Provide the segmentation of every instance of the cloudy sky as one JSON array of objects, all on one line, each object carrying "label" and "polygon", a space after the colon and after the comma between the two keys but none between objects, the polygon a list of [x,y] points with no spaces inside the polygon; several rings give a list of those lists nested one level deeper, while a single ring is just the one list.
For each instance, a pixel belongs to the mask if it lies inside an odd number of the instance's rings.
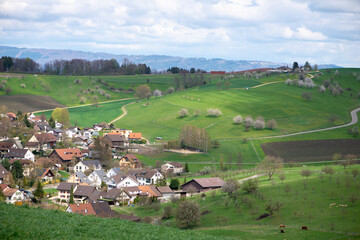
[{"label": "cloudy sky", "polygon": [[158,54],[187,57],[220,58],[242,60],[262,60],[290,63],[294,61],[316,63],[332,63],[344,66],[360,67],[360,0],[315,0],[311,1],[301,0],[205,0],[201,1],[181,0],[68,0],[0,0],[0,45],[34,48],[65,49],[104,52],[119,54],[139,54],[143,55]]}]

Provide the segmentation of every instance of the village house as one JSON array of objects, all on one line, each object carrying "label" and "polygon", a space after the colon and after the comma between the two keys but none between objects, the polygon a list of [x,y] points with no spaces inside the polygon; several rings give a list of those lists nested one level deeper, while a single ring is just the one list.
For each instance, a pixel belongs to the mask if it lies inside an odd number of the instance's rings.
[{"label": "village house", "polygon": [[16,202],[20,201],[24,201],[25,199],[24,193],[20,191],[20,190],[7,187],[3,191],[4,196],[6,197],[5,202],[10,204],[14,204]]},{"label": "village house", "polygon": [[9,113],[6,113],[6,116],[11,120],[9,121],[13,121],[12,122],[16,120],[17,117],[15,113],[11,112],[7,112]]},{"label": "village house", "polygon": [[141,164],[138,158],[133,154],[127,154],[120,158],[119,163],[120,168],[125,169],[129,169],[140,168],[141,166]]},{"label": "village house", "polygon": [[105,172],[101,169],[99,170],[94,170],[88,177],[89,181],[91,181],[91,185],[99,187],[101,186],[102,182],[106,183],[108,181],[108,177],[107,177]]},{"label": "village house", "polygon": [[114,130],[110,130],[112,131],[108,134],[117,134],[124,135],[126,138],[127,139],[129,138],[129,134],[132,133],[132,130],[120,129],[116,129]]},{"label": "village house", "polygon": [[47,150],[52,148],[56,146],[57,139],[56,138],[53,134],[49,133],[43,133],[39,134],[34,134],[29,140],[26,144],[25,147],[32,151],[37,150],[37,151],[42,150]]},{"label": "village house", "polygon": [[34,127],[35,130],[40,132],[44,132],[44,133],[48,132],[52,130],[51,126],[46,122],[39,122],[41,123],[36,123]]},{"label": "village house", "polygon": [[131,141],[140,141],[142,138],[142,134],[140,133],[130,133],[128,139]]},{"label": "village house", "polygon": [[160,193],[155,185],[141,185],[143,186],[138,186],[138,187],[142,192],[142,193],[147,195],[147,197],[153,197],[157,199],[161,198],[162,196],[162,194]]},{"label": "village house", "polygon": [[35,157],[33,153],[28,149],[20,149],[10,148],[8,153],[6,153],[4,157],[10,159],[8,160],[15,159],[19,159],[17,160],[23,159],[27,159],[32,161],[35,162]]},{"label": "village house", "polygon": [[85,203],[90,202],[97,199],[97,196],[95,195],[99,195],[100,192],[96,190],[97,189],[93,186],[81,185],[79,185],[74,192],[74,202],[79,203]]},{"label": "village house", "polygon": [[132,175],[135,176],[140,185],[149,185],[159,183],[157,182],[164,178],[164,177],[158,170],[154,169],[146,170],[148,169],[129,169],[127,173],[128,175]]},{"label": "village house", "polygon": [[0,184],[3,184],[4,182],[8,182],[9,172],[5,169],[1,163],[0,164]]},{"label": "village house", "polygon": [[49,168],[45,168],[47,169],[36,169],[34,170],[35,172],[36,177],[42,181],[40,182],[48,182],[54,180],[55,176],[54,172]]},{"label": "village house", "polygon": [[82,184],[90,185],[91,183],[91,182],[88,178],[83,172],[79,171],[80,172],[75,172],[72,174],[70,176],[67,180],[67,182],[71,183],[75,183],[80,185],[80,184],[84,185]]},{"label": "village house", "polygon": [[161,166],[161,171],[162,173],[166,173],[181,174],[183,171],[183,165],[181,163],[177,162],[168,162],[170,163],[166,163]]},{"label": "village house", "polygon": [[16,149],[18,148],[16,144],[12,142],[0,142],[0,157],[2,157],[7,153],[9,152],[11,148],[15,148]]},{"label": "village house", "polygon": [[164,202],[170,201],[174,196],[174,192],[172,190],[169,186],[158,186],[157,189],[161,194],[162,196],[161,195],[161,200]]},{"label": "village house", "polygon": [[224,184],[225,182],[221,179],[218,177],[214,177],[216,178],[207,178],[193,179],[182,185],[180,187],[183,191],[188,192],[194,192],[194,193],[198,192],[202,192],[210,190],[215,189],[221,188]]},{"label": "village house", "polygon": [[15,161],[20,161],[20,162],[22,165],[23,171],[23,175],[27,177],[28,175],[29,177],[31,173],[34,169],[34,165],[35,165],[33,161],[26,159],[13,159],[9,161],[12,165]]},{"label": "village house", "polygon": [[125,187],[130,187],[139,186],[139,182],[137,181],[135,176],[131,175],[119,174],[121,175],[116,175],[111,177],[106,183],[108,187],[108,189],[117,188],[119,189]]},{"label": "village house", "polygon": [[125,205],[130,202],[131,196],[127,192],[122,189],[113,188],[107,192],[103,192],[102,195],[101,193],[98,200],[101,201],[105,201],[109,203],[109,205]]},{"label": "village house", "polygon": [[76,204],[69,204],[66,210],[66,212],[70,213],[74,213],[84,215],[96,215],[96,214],[93,208],[90,203],[84,203],[80,204],[78,203]]},{"label": "village house", "polygon": [[57,188],[58,192],[58,198],[59,198],[61,202],[68,202],[70,198],[71,188],[72,186],[73,188],[73,192],[77,189],[78,185],[75,183],[61,182]]},{"label": "village house", "polygon": [[69,165],[73,159],[76,159],[76,161],[82,160],[83,158],[83,154],[80,149],[76,148],[65,148],[63,149],[55,149],[49,156],[49,158],[53,160],[55,163],[66,164],[64,165]]},{"label": "village house", "polygon": [[113,134],[109,133],[103,138],[109,140],[111,143],[112,148],[119,148],[127,146],[129,146],[129,143],[125,136],[120,134]]},{"label": "village house", "polygon": [[121,167],[116,167],[112,168],[109,170],[108,171],[106,174],[107,177],[109,178],[115,175],[123,174],[123,173],[120,168]]},{"label": "village house", "polygon": [[98,160],[87,160],[77,163],[74,167],[74,172],[78,172],[80,171],[84,172],[88,170],[92,171],[95,170],[100,170],[102,169],[101,164],[102,163]]},{"label": "village house", "polygon": [[66,130],[65,131],[65,132],[69,139],[70,138],[74,138],[76,135],[78,131],[78,128],[76,127],[70,127]]}]

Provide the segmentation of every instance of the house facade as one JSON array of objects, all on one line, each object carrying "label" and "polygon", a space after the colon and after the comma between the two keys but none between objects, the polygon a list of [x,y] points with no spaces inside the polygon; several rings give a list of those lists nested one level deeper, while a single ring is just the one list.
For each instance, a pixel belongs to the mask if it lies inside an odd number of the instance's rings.
[{"label": "house facade", "polygon": [[24,201],[25,199],[24,193],[20,191],[21,190],[11,188],[7,188],[5,189],[4,189],[3,193],[6,198],[5,201],[6,203],[13,204],[16,202],[20,201]]},{"label": "house facade", "polygon": [[183,191],[188,192],[202,192],[210,190],[215,189],[221,188],[224,184],[225,182],[221,179],[218,177],[214,177],[216,178],[207,178],[197,179],[193,179],[184,184],[180,186]]},{"label": "house facade", "polygon": [[168,173],[179,174],[183,173],[183,165],[181,163],[175,162],[168,162],[170,163],[166,163],[161,166],[161,172],[165,173],[170,172]]},{"label": "house facade", "polygon": [[23,159],[27,159],[32,161],[35,162],[35,157],[33,153],[28,149],[19,149],[11,148],[8,153],[3,157],[11,159],[18,159],[16,160]]},{"label": "house facade", "polygon": [[75,158],[78,161],[83,159],[83,154],[80,149],[76,148],[65,148],[63,149],[55,149],[49,156],[49,158],[53,160],[56,163],[67,165],[70,165],[71,161]]},{"label": "house facade", "polygon": [[71,187],[73,187],[73,192],[75,192],[75,191],[78,186],[76,183],[61,182],[57,188],[58,192],[58,198],[59,198],[61,202],[69,202],[70,199]]},{"label": "house facade", "polygon": [[101,164],[99,160],[89,160],[85,161],[82,161],[78,163],[74,166],[74,172],[85,172],[87,170],[101,170]]}]

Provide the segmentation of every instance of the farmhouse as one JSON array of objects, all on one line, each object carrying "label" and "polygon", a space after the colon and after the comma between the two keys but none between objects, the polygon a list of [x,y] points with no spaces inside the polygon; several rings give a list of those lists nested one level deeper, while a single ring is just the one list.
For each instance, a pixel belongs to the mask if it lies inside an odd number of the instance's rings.
[{"label": "farmhouse", "polygon": [[155,185],[144,185],[142,186],[138,186],[138,188],[143,192],[141,193],[146,193],[147,195],[147,197],[153,197],[158,198],[162,197],[162,195],[158,190]]},{"label": "farmhouse", "polygon": [[220,188],[224,185],[224,181],[218,177],[214,177],[216,178],[205,178],[195,179],[191,180],[184,184],[179,187],[181,187],[183,191],[189,192],[193,191],[194,192],[202,192],[214,189]]},{"label": "farmhouse", "polygon": [[165,173],[167,172],[175,174],[179,174],[183,172],[183,165],[181,163],[175,162],[168,162],[170,163],[166,163],[161,166],[161,172]]},{"label": "farmhouse", "polygon": [[174,193],[169,186],[160,186],[156,188],[158,189],[157,190],[161,193],[162,197],[160,198],[164,201],[168,201],[171,200],[171,199],[174,195]]},{"label": "farmhouse", "polygon": [[57,139],[56,138],[53,134],[49,133],[42,133],[40,134],[34,134],[26,144],[25,146],[30,150],[32,151],[37,150],[45,150],[50,149],[53,147],[55,147]]},{"label": "farmhouse", "polygon": [[125,154],[119,161],[119,166],[123,169],[127,169],[132,168],[130,169],[137,168],[141,167],[141,164],[138,158],[133,154]]},{"label": "farmhouse", "polygon": [[123,173],[120,168],[121,167],[113,167],[115,168],[111,168],[110,171],[109,169],[106,175],[108,178],[109,178],[115,175],[122,174],[123,174]]},{"label": "farmhouse", "polygon": [[75,191],[78,185],[75,183],[61,182],[57,188],[58,192],[58,198],[63,202],[68,202],[70,198],[71,187],[73,187],[73,192]]},{"label": "farmhouse", "polygon": [[8,153],[4,156],[5,158],[14,159],[27,159],[32,161],[35,162],[35,157],[33,153],[30,150],[26,149],[20,149],[10,148]]},{"label": "farmhouse", "polygon": [[87,161],[82,161],[78,163],[74,166],[74,172],[80,172],[78,171],[85,172],[87,170],[101,170],[101,162],[98,160],[85,160]]},{"label": "farmhouse", "polygon": [[79,185],[74,192],[74,201],[78,203],[82,203],[91,202],[93,198],[97,193],[93,193],[96,191],[96,188],[93,186]]},{"label": "farmhouse", "polygon": [[129,146],[129,143],[125,136],[120,134],[107,134],[104,138],[104,139],[108,139],[110,141],[113,148],[128,146]]},{"label": "farmhouse", "polygon": [[80,149],[76,148],[65,148],[63,149],[55,149],[49,156],[53,161],[57,163],[69,165],[73,159],[80,160],[82,160],[83,156],[83,154]]},{"label": "farmhouse", "polygon": [[129,138],[129,134],[132,133],[132,130],[120,129],[114,129],[116,130],[111,130],[111,132],[107,134],[117,134],[124,135],[126,138],[127,139]]}]

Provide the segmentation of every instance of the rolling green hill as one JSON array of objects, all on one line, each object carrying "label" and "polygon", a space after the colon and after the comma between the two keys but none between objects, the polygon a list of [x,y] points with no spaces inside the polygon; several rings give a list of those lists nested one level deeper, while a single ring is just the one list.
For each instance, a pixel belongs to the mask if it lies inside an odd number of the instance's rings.
[{"label": "rolling green hill", "polygon": [[111,219],[89,216],[85,216],[74,214],[70,214],[56,210],[46,210],[38,208],[21,207],[0,203],[0,239],[218,239],[218,238],[199,233],[158,226],[147,224],[135,223],[118,219]]}]

